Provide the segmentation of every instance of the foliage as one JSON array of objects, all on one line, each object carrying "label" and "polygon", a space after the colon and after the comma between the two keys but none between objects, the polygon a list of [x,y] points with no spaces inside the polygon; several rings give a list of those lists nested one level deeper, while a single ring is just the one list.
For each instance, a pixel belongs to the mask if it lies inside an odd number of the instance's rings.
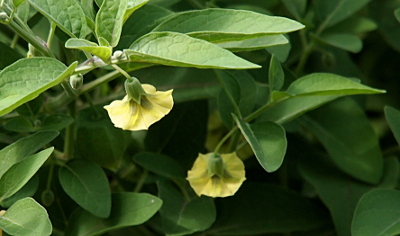
[{"label": "foliage", "polygon": [[0,172],[0,235],[63,235],[70,236],[109,235],[210,235],[290,235],[294,236],[323,235],[383,236],[400,234],[399,183],[400,106],[397,88],[400,41],[400,3],[395,0],[272,0],[268,1],[234,0],[1,0],[0,5]]}]

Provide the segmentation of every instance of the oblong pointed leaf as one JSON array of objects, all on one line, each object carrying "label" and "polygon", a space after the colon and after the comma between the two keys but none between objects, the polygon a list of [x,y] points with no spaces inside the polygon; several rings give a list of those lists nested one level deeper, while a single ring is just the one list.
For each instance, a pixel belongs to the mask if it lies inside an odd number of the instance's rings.
[{"label": "oblong pointed leaf", "polygon": [[379,144],[379,140],[363,110],[358,106],[356,102],[349,98],[343,98],[334,102],[328,104],[310,113],[301,119],[306,127],[318,138],[329,154],[334,163],[343,171],[357,179],[372,184],[378,183],[382,176],[383,168],[383,159]]},{"label": "oblong pointed leaf", "polygon": [[361,51],[363,46],[362,41],[360,38],[354,35],[348,34],[339,33],[335,34],[330,33],[328,34],[323,34],[318,37],[317,38],[323,42],[332,46],[349,51],[355,53],[357,53]]},{"label": "oblong pointed leaf", "polygon": [[15,164],[5,172],[1,178],[0,185],[0,202],[5,199],[11,196],[23,187],[29,180],[38,170],[51,154],[55,148],[51,147],[40,152],[36,154],[25,158],[21,161]]},{"label": "oblong pointed leaf", "polygon": [[394,190],[377,189],[364,194],[360,200],[355,211],[352,226],[352,236],[383,236],[400,235],[400,207],[398,203],[400,200],[400,191]]},{"label": "oblong pointed leaf", "polygon": [[106,218],[110,215],[111,209],[111,193],[107,177],[102,169],[94,163],[85,159],[75,159],[59,169],[59,177],[60,183],[65,192],[76,202],[83,208],[96,216],[102,218]]},{"label": "oblong pointed leaf", "polygon": [[188,11],[177,14],[169,18],[154,29],[153,31],[171,31],[185,33],[193,37],[202,39],[211,42],[216,43],[240,40],[256,37],[274,34],[282,34],[298,30],[305,27],[300,23],[290,19],[282,17],[270,16],[250,11],[218,8],[208,8],[210,9],[202,10]]},{"label": "oblong pointed leaf", "polygon": [[208,68],[233,69],[246,69],[259,68],[259,66],[236,56],[232,53],[226,50],[204,40],[196,39],[180,33],[170,32],[152,32],[136,40],[128,49],[124,51],[129,59],[132,61],[145,62],[173,66],[187,67]]},{"label": "oblong pointed leaf", "polygon": [[133,159],[135,162],[142,166],[146,169],[164,177],[170,178],[185,179],[185,172],[181,166],[172,158],[168,156],[156,153],[151,153],[143,152],[145,153],[140,153],[134,156]]},{"label": "oblong pointed leaf", "polygon": [[269,83],[270,93],[272,93],[272,91],[279,91],[282,87],[284,83],[284,73],[281,64],[275,56],[272,56],[271,59],[269,68],[269,72],[268,77]]},{"label": "oblong pointed leaf", "polygon": [[400,145],[400,111],[392,107],[388,106],[386,106],[384,110],[386,119],[391,129],[398,144]]},{"label": "oblong pointed leaf", "polygon": [[30,198],[25,198],[18,201],[9,208],[3,216],[0,216],[0,228],[4,230],[7,234],[11,235],[26,236],[46,236],[52,234],[52,227],[51,222],[45,208],[38,204],[34,199]]},{"label": "oblong pointed leaf", "polygon": [[346,95],[365,94],[369,94],[384,93],[385,91],[369,87],[344,77],[337,75],[329,73],[313,73],[300,78],[292,83],[288,88],[286,92],[293,95],[299,96],[322,95]]},{"label": "oblong pointed leaf", "polygon": [[34,134],[30,136],[23,138],[4,148],[0,152],[0,177],[12,166],[16,163],[22,160],[26,157],[32,154],[37,151],[52,140],[57,136],[58,136],[59,132],[55,131],[43,131]]},{"label": "oblong pointed leaf", "polygon": [[84,39],[79,39],[71,38],[65,43],[65,47],[67,48],[74,49],[78,49],[89,53],[98,57],[104,61],[106,63],[110,61],[110,58],[112,54],[112,48],[108,46],[100,46],[95,43],[92,42]]},{"label": "oblong pointed leaf", "polygon": [[91,236],[100,235],[108,231],[128,226],[132,226],[141,224],[145,222],[149,219],[160,209],[162,202],[159,198],[146,193],[114,193],[112,196],[112,208],[110,216],[105,219],[97,217],[81,209],[77,210],[70,218],[71,220],[65,233],[65,236],[73,236],[77,235],[84,236]]},{"label": "oblong pointed leaf", "polygon": [[220,43],[215,43],[219,46],[235,52],[242,51],[248,51],[257,50],[273,46],[287,44],[289,41],[282,35],[266,35],[268,36],[264,36],[256,37],[248,39],[233,41],[226,42]]},{"label": "oblong pointed leaf", "polygon": [[287,145],[285,130],[281,126],[275,123],[269,121],[251,124],[249,124],[241,120],[240,120],[234,115],[234,119],[246,140],[251,147],[257,159],[263,168],[268,172],[272,172],[277,170],[281,165],[283,161],[286,151]]},{"label": "oblong pointed leaf", "polygon": [[148,2],[150,1],[148,0],[128,0],[127,3],[127,8],[124,14],[123,22],[124,22],[129,18],[132,13],[144,5]]},{"label": "oblong pointed leaf", "polygon": [[58,27],[66,33],[71,37],[83,38],[91,32],[86,22],[86,16],[80,4],[75,0],[65,0],[61,1],[55,0],[28,0],[32,6],[52,22],[56,23]]},{"label": "oblong pointed leaf", "polygon": [[[127,7],[127,0],[104,0],[99,10],[96,15],[95,24],[95,31],[97,38],[103,38],[108,42],[111,47],[115,47],[118,44],[122,30],[123,23],[124,19],[124,15],[126,11]],[[101,42],[99,42],[101,46],[106,46]]]},{"label": "oblong pointed leaf", "polygon": [[46,90],[58,84],[67,77],[72,74],[77,65],[76,61],[67,68],[64,64],[57,60],[52,58],[44,58],[36,57],[32,58],[21,59],[6,68],[0,72],[0,116],[10,112],[19,106],[33,99]]}]

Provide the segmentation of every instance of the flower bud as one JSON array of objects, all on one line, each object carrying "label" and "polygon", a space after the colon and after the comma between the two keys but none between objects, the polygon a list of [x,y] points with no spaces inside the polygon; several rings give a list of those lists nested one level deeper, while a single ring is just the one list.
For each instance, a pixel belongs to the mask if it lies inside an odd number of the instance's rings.
[{"label": "flower bud", "polygon": [[76,90],[80,89],[83,83],[83,78],[82,74],[77,74],[79,75],[72,75],[70,78],[70,84],[72,88]]},{"label": "flower bud", "polygon": [[133,77],[130,77],[132,78],[126,80],[124,86],[125,84],[125,89],[128,96],[128,97],[132,99],[139,104],[141,104],[141,99],[142,95],[146,95],[146,93],[143,88],[140,82],[137,78]]},{"label": "flower bud", "polygon": [[42,192],[41,197],[42,202],[44,206],[48,206],[52,205],[52,204],[54,201],[54,193],[50,190],[46,190]]},{"label": "flower bud", "polygon": [[7,24],[10,18],[9,17],[6,12],[0,12],[0,23],[2,23]]}]

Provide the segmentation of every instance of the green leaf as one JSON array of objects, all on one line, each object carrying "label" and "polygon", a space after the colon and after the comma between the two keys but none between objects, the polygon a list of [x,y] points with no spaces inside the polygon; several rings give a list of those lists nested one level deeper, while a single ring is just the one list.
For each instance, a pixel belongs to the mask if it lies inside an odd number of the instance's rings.
[{"label": "green leaf", "polygon": [[148,2],[150,1],[148,0],[128,0],[127,3],[127,7],[126,11],[124,15],[124,19],[123,22],[124,22],[130,17],[132,13],[144,5]]},{"label": "green leaf", "polygon": [[356,35],[368,32],[377,29],[377,24],[372,20],[371,19],[354,15],[339,23],[334,26],[329,28],[330,29],[325,30],[323,34],[339,34]]},{"label": "green leaf", "polygon": [[382,177],[383,165],[383,159],[379,145],[378,138],[363,110],[350,98],[343,98],[322,107],[310,113],[301,120],[304,121],[304,125],[319,139],[328,152],[331,158],[334,162],[341,170],[362,181],[372,184],[377,184]]},{"label": "green leaf", "polygon": [[231,114],[237,114],[237,108],[239,111],[243,118],[244,117],[251,113],[255,105],[256,99],[256,93],[253,92],[256,90],[256,84],[254,79],[251,75],[244,71],[236,71],[216,70],[217,75],[224,88],[220,93],[217,99],[218,109],[222,120],[227,127],[231,128],[234,124]]},{"label": "green leaf", "polygon": [[[76,141],[77,153],[80,157],[88,159],[105,168],[115,171],[119,168],[125,151],[126,151],[129,132],[114,127],[109,118],[105,109],[98,107],[96,107],[98,114],[94,114],[93,109],[86,109],[79,112],[77,119],[77,134]],[[93,144],[97,144],[95,148],[91,148]]]},{"label": "green leaf", "polygon": [[5,208],[8,208],[12,206],[15,202],[24,198],[33,196],[36,192],[38,188],[39,184],[39,180],[38,175],[34,175],[21,189],[10,197],[6,199],[5,199],[1,202],[1,206]]},{"label": "green leaf", "polygon": [[89,41],[84,39],[77,39],[71,38],[65,43],[65,47],[67,48],[74,49],[78,49],[89,53],[98,57],[104,61],[104,62],[108,63],[112,54],[112,48],[108,46],[100,46],[95,43]]},{"label": "green leaf", "polygon": [[400,8],[396,9],[394,13],[397,20],[400,22]]},{"label": "green leaf", "polygon": [[300,78],[292,83],[288,88],[286,92],[290,94],[298,96],[331,95],[346,95],[365,94],[369,94],[384,93],[384,90],[375,89],[361,84],[354,81],[338,75],[327,73],[313,73]]},{"label": "green leaf", "polygon": [[330,33],[324,33],[318,37],[317,38],[323,42],[332,46],[340,48],[351,52],[356,53],[360,52],[362,48],[362,40],[358,37],[354,35],[340,33],[336,34]]},{"label": "green leaf", "polygon": [[307,154],[300,163],[300,173],[315,189],[319,197],[330,211],[337,232],[340,232],[340,236],[351,236],[351,222],[358,202],[364,194],[374,189],[392,189],[396,186],[399,173],[399,161],[394,157],[385,159],[385,163],[384,174],[378,185],[371,185],[356,180],[352,178],[340,171],[323,156],[314,157],[309,149],[304,148],[304,150]]},{"label": "green leaf", "polygon": [[84,12],[79,3],[75,0],[66,0],[62,1],[54,0],[28,0],[32,6],[52,22],[56,23],[58,27],[66,33],[71,37],[76,38],[83,38],[91,32],[86,22],[86,16]]},{"label": "green leaf", "polygon": [[57,60],[52,58],[42,58],[38,57],[34,58],[21,59],[6,68],[0,72],[0,116],[1,116],[10,112],[19,106],[33,99],[46,90],[60,83],[67,77],[72,74],[78,62],[71,64],[68,68],[63,64]]},{"label": "green leaf", "polygon": [[289,42],[284,35],[267,35],[267,36],[263,36],[242,40],[232,41],[219,43],[215,43],[219,46],[235,52],[242,51],[250,51],[257,50],[273,46],[286,44]]},{"label": "green leaf", "polygon": [[66,230],[65,235],[68,236],[73,236],[77,235],[82,236],[93,236],[103,234],[111,230],[129,226],[139,225],[145,222],[149,219],[160,209],[162,202],[159,198],[146,193],[114,193],[112,196],[112,207],[110,216],[106,219],[97,217],[81,209],[77,210],[70,218],[71,220]]},{"label": "green leaf", "polygon": [[170,31],[188,34],[189,36],[209,41],[215,43],[219,43],[231,41],[238,41],[256,37],[264,36],[274,34],[282,34],[298,30],[305,27],[300,23],[287,18],[282,17],[270,16],[250,11],[216,8],[211,8],[203,10],[188,11],[176,14],[169,18],[154,29],[153,31]]},{"label": "green leaf", "polygon": [[14,8],[18,8],[22,3],[24,3],[25,0],[13,0],[13,5],[16,7]]},{"label": "green leaf", "polygon": [[270,93],[272,93],[272,91],[279,91],[282,87],[284,83],[284,73],[280,63],[276,58],[277,57],[273,56],[271,58],[269,69],[268,80],[269,78],[269,85]]},{"label": "green leaf", "polygon": [[185,179],[186,175],[185,171],[182,168],[177,161],[168,156],[160,154],[154,153],[148,153],[140,153],[134,156],[133,159],[136,163],[140,165],[146,169],[153,172],[157,174],[168,178]]},{"label": "green leaf", "polygon": [[234,115],[234,119],[246,140],[251,147],[258,161],[264,169],[268,172],[272,172],[277,170],[281,165],[283,161],[286,151],[287,145],[285,130],[281,126],[275,123],[269,121],[251,124],[249,124],[241,120],[240,120]]},{"label": "green leaf", "polygon": [[[124,15],[127,9],[127,0],[104,0],[96,16],[95,23],[95,31],[97,38],[104,38],[108,42],[110,47],[114,47],[118,44],[120,37],[121,33],[124,19]],[[100,46],[108,46],[103,44],[99,39]]]},{"label": "green leaf", "polygon": [[384,190],[373,190],[363,195],[358,204],[355,212],[352,224],[352,236],[392,236],[400,234],[400,208],[398,203],[400,200],[400,191],[394,190]]},{"label": "green leaf", "polygon": [[65,128],[74,122],[74,119],[71,117],[66,115],[60,114],[54,114],[44,119],[40,128],[40,130],[57,130],[57,131],[61,130]]},{"label": "green leaf", "polygon": [[307,0],[283,0],[283,2],[288,9],[296,18],[297,19],[302,19],[307,5]]},{"label": "green leaf", "polygon": [[4,230],[8,234],[12,235],[25,236],[46,236],[52,234],[52,226],[49,218],[45,208],[38,204],[34,199],[30,198],[25,198],[18,201],[8,209],[4,215],[0,217],[0,228]]},{"label": "green leaf", "polygon": [[59,169],[59,179],[62,187],[67,194],[83,208],[98,217],[103,218],[109,217],[111,210],[111,193],[107,177],[102,169],[94,163],[85,159],[77,159],[67,163],[67,164]]},{"label": "green leaf", "polygon": [[0,203],[5,199],[11,196],[21,189],[38,170],[47,159],[53,151],[53,146],[40,152],[36,154],[25,158],[21,161],[15,164],[5,172],[1,178],[0,185]]},{"label": "green leaf", "polygon": [[153,32],[142,37],[135,41],[128,49],[124,51],[129,59],[132,61],[145,62],[173,66],[187,67],[208,68],[233,69],[249,69],[258,68],[261,67],[236,56],[232,53],[209,42],[202,40],[193,38],[183,34],[172,32]]},{"label": "green leaf", "polygon": [[4,125],[4,129],[11,131],[18,132],[34,132],[35,130],[35,128],[31,121],[28,118],[24,117],[16,117],[11,119]]},{"label": "green leaf", "polygon": [[11,64],[19,59],[21,59],[23,56],[17,52],[18,51],[12,49],[7,45],[2,42],[0,42],[0,55],[8,55],[6,56],[0,57],[0,70]]},{"label": "green leaf", "polygon": [[279,45],[266,48],[266,49],[270,54],[275,56],[279,61],[280,62],[282,63],[286,61],[288,56],[291,49],[291,44],[289,43],[287,44]]},{"label": "green leaf", "polygon": [[0,152],[0,179],[3,175],[10,167],[24,159],[26,157],[32,154],[51,141],[57,136],[58,136],[59,132],[55,131],[42,131],[27,137],[23,138],[4,148]]},{"label": "green leaf", "polygon": [[308,231],[322,227],[330,222],[330,218],[325,209],[315,202],[293,191],[288,190],[278,186],[270,185],[263,183],[245,182],[234,196],[227,198],[215,200],[218,207],[218,218],[211,228],[206,233],[210,235],[229,236],[234,236],[265,235],[269,233],[277,233],[286,234],[298,231]]},{"label": "green leaf", "polygon": [[207,230],[214,222],[216,218],[216,210],[212,199],[207,197],[197,197],[187,203],[184,198],[173,186],[165,182],[157,182],[160,197],[163,201],[163,205],[160,210],[161,219],[163,223],[165,233],[170,236],[187,235],[199,231]]},{"label": "green leaf", "polygon": [[148,33],[154,28],[162,21],[164,17],[166,17],[172,13],[172,12],[164,8],[149,4],[147,4],[137,10],[132,16],[127,19],[123,27],[120,41],[116,49],[121,50],[128,48],[135,40],[144,35]]},{"label": "green leaf", "polygon": [[387,105],[384,109],[386,119],[391,129],[398,144],[400,145],[400,111],[392,107],[388,106]]},{"label": "green leaf", "polygon": [[359,10],[372,0],[360,0],[356,1],[352,0],[333,0],[329,1],[323,0],[315,0],[314,3],[316,7],[316,11],[322,21],[321,25],[325,28],[332,26],[349,17]]}]

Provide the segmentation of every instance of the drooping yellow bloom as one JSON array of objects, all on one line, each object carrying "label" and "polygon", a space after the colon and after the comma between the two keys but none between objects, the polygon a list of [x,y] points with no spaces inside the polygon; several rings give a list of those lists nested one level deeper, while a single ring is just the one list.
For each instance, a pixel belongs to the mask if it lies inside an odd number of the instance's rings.
[{"label": "drooping yellow bloom", "polygon": [[193,167],[188,173],[187,179],[198,196],[204,195],[212,197],[225,197],[234,195],[240,187],[245,179],[244,163],[237,157],[236,153],[224,154],[221,155],[212,153],[204,154],[200,154],[194,163]]},{"label": "drooping yellow bloom", "polygon": [[172,89],[164,92],[158,91],[157,92],[154,86],[147,84],[143,84],[142,87],[145,92],[146,93],[140,96],[140,103],[139,103],[129,96],[129,92],[122,100],[113,101],[111,104],[103,107],[108,111],[109,116],[115,127],[121,128],[125,130],[130,130],[134,131],[139,130],[147,130],[149,126],[158,121],[170,112],[173,106]]}]

